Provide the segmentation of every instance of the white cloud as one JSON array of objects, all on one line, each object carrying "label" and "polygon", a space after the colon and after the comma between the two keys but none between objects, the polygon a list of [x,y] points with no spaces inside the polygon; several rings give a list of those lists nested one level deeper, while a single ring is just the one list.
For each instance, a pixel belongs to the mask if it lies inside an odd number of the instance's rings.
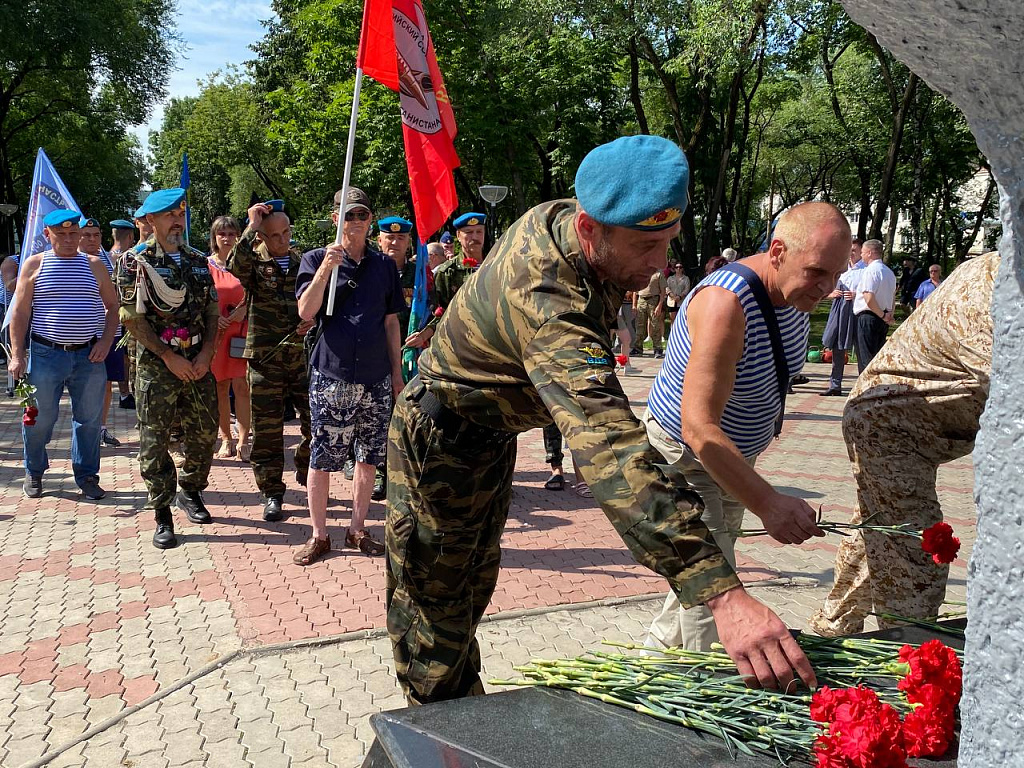
[{"label": "white cloud", "polygon": [[[248,47],[261,39],[266,30],[260,22],[273,16],[269,0],[178,0],[177,29],[185,43],[184,50],[179,50],[178,69],[172,73],[168,88],[169,98],[198,95],[199,91],[197,83],[214,71],[225,69],[231,65],[240,65],[256,56]],[[163,118],[164,102],[155,106],[146,123],[131,129],[146,151],[149,131],[158,129]]]}]

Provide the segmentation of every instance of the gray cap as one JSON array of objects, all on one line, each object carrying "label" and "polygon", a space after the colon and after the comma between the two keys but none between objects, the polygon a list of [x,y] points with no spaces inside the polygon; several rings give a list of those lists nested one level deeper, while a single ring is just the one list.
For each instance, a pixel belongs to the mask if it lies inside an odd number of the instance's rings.
[{"label": "gray cap", "polygon": [[[369,198],[364,191],[356,187],[349,187],[347,191],[346,200],[344,208],[344,212],[348,212],[358,208],[363,208],[370,212],[371,208]],[[338,190],[335,194],[334,199],[334,206],[335,210],[340,210],[341,206],[341,199],[342,191]]]}]

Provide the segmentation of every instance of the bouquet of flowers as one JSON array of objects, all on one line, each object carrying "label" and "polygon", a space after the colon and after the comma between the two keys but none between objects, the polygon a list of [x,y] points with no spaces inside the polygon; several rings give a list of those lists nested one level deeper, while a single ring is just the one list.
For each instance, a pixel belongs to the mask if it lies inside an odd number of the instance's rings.
[{"label": "bouquet of flowers", "polygon": [[[813,694],[748,689],[728,655],[718,650],[699,652],[673,648],[660,651],[631,644],[605,643],[642,654],[593,651],[571,660],[537,660],[516,669],[525,676],[516,680],[491,680],[494,685],[536,685],[564,689],[720,737],[733,754],[761,752],[774,756],[783,765],[793,761],[814,762],[818,768],[905,768],[907,757],[942,756],[954,738],[957,706],[962,692],[961,654],[934,639],[918,647],[879,640],[818,638],[802,635],[796,637],[825,685]],[[870,688],[866,682],[896,681],[896,686]]]},{"label": "bouquet of flowers", "polygon": [[25,378],[19,380],[15,387],[15,394],[19,397],[23,410],[22,422],[24,426],[34,426],[38,415],[38,411],[37,402],[35,398],[36,388],[29,383]]}]

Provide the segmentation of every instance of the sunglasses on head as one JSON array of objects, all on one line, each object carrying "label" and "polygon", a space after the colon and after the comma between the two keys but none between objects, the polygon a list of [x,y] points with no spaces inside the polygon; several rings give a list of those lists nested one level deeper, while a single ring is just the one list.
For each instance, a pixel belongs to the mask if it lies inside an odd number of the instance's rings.
[{"label": "sunglasses on head", "polygon": [[355,220],[362,221],[367,221],[370,217],[370,212],[363,209],[351,211],[345,213],[345,221],[351,221]]}]

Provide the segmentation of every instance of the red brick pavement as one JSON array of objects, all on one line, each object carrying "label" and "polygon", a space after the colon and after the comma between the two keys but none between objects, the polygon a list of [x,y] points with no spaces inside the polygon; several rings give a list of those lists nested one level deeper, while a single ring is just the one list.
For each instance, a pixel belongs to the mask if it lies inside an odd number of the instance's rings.
[{"label": "red brick pavement", "polygon": [[[216,460],[206,498],[217,523],[196,527],[176,513],[182,546],[162,553],[149,544],[154,525],[151,514],[139,511],[146,495],[135,461],[134,412],[113,409],[112,426],[124,445],[104,452],[101,480],[109,495],[99,504],[81,503],[69,471],[67,407],[58,425],[42,499],[22,499],[20,415],[13,401],[4,399],[0,406],[0,701],[34,691],[54,702],[65,692],[84,691],[96,717],[138,702],[226,652],[240,647],[329,635],[383,625],[383,562],[339,547],[348,518],[349,483],[336,479],[331,510],[335,549],[323,562],[305,569],[291,563],[292,554],[308,535],[304,493],[291,490],[286,499],[290,516],[281,523],[264,523],[250,467],[235,460]],[[635,563],[601,511],[571,491],[549,492],[541,488],[547,474],[540,430],[520,438],[513,505],[503,540],[503,568],[489,612],[663,592],[665,582]],[[842,399],[818,397],[825,368],[812,365],[814,381],[788,400],[791,415],[782,436],[759,461],[759,468],[774,483],[826,505],[832,517],[840,520],[851,512],[855,497],[839,426]],[[741,575],[747,582],[804,573],[827,579],[836,540],[818,540],[795,552],[766,538],[741,542]],[[970,461],[963,460],[942,471],[940,492],[968,549],[973,540]],[[636,362],[647,374],[623,379],[639,415],[657,363],[645,358]],[[383,507],[372,505],[370,529],[382,536]],[[961,583],[965,574],[963,559],[954,565],[953,578]],[[289,446],[295,443],[297,426],[289,426]]]}]

